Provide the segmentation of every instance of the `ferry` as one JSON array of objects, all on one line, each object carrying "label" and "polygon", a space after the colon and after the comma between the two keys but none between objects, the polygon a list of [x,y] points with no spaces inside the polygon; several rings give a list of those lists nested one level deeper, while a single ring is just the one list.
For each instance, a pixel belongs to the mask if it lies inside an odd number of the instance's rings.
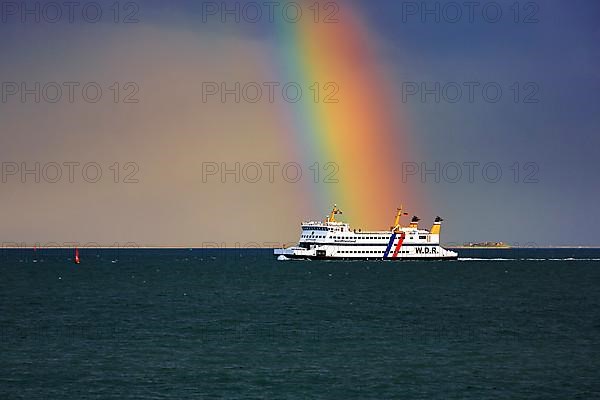
[{"label": "ferry", "polygon": [[322,221],[302,222],[301,227],[302,231],[299,243],[295,246],[273,250],[279,260],[294,259],[345,260],[454,260],[458,259],[458,253],[444,248],[440,246],[441,218],[437,216],[430,230],[420,229],[418,225],[420,220],[419,216],[413,216],[408,226],[401,226],[401,217],[409,215],[403,211],[402,206],[398,208],[395,220],[389,231],[363,231],[359,229],[351,229],[348,223],[336,221],[336,215],[343,213],[335,204],[330,214]]}]

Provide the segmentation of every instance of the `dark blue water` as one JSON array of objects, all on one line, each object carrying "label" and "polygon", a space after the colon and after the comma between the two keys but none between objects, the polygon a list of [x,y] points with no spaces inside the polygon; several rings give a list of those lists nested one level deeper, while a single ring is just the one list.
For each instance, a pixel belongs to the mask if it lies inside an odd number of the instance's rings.
[{"label": "dark blue water", "polygon": [[588,399],[600,397],[600,250],[461,250],[461,256],[471,260],[451,262],[276,262],[268,251],[146,250],[83,250],[81,265],[71,263],[72,250],[5,250],[0,253],[0,399],[281,399]]}]

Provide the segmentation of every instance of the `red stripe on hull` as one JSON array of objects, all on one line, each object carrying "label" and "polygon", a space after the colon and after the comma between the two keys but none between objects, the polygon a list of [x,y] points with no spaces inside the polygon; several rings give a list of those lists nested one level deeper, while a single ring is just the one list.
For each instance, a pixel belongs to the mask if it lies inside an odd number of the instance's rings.
[{"label": "red stripe on hull", "polygon": [[395,248],[392,258],[396,258],[402,245],[404,238],[405,240],[405,235],[403,231]]}]

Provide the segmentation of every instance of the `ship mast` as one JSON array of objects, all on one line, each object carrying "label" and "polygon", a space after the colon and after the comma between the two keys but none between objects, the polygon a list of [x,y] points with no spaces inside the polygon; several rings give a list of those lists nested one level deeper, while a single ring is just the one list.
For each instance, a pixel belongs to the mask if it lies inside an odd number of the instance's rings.
[{"label": "ship mast", "polygon": [[408,214],[403,212],[403,206],[401,203],[400,208],[397,208],[397,214],[393,225],[391,228],[392,231],[398,231],[401,227],[400,223],[400,219],[402,215],[408,215]]},{"label": "ship mast", "polygon": [[334,205],[329,217],[328,216],[327,222],[336,222],[335,217],[336,214],[342,214],[342,211],[338,209],[336,204],[334,204]]}]

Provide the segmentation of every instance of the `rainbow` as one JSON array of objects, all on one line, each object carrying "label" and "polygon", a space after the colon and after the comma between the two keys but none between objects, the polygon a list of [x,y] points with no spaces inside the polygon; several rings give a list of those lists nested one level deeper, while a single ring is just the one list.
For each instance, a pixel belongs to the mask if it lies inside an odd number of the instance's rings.
[{"label": "rainbow", "polygon": [[[421,200],[417,194],[402,184],[402,162],[408,159],[410,145],[405,122],[395,89],[399,85],[391,77],[376,53],[379,43],[371,33],[358,8],[347,3],[339,6],[336,23],[315,22],[313,13],[306,12],[315,4],[314,0],[300,2],[305,13],[297,23],[282,22],[277,24],[277,39],[274,53],[278,59],[279,77],[284,81],[298,83],[305,91],[301,103],[287,104],[282,112],[286,132],[296,148],[295,152],[308,164],[319,163],[320,175],[317,183],[311,182],[309,188],[313,195],[310,200],[315,211],[324,214],[333,203],[337,203],[353,226],[365,229],[388,229],[401,202],[415,208]],[[332,13],[332,9],[325,10],[327,2],[322,0],[321,19]],[[308,201],[305,190],[301,195],[302,201]],[[315,82],[319,89],[317,95]]]}]

